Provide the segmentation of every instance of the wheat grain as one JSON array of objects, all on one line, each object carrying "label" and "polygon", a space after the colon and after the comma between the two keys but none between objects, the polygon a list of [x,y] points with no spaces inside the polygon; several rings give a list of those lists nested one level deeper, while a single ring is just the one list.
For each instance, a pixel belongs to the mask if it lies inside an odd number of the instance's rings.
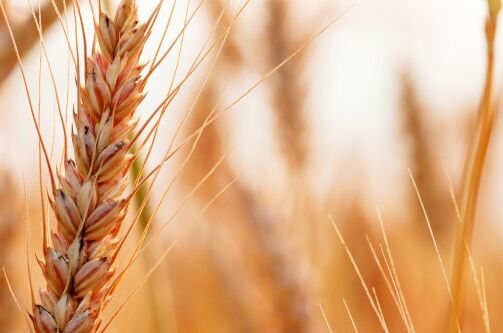
[{"label": "wheat grain", "polygon": [[96,27],[96,36],[99,46],[85,62],[85,82],[79,89],[79,107],[74,115],[75,131],[72,137],[75,159],[66,161],[63,173],[59,175],[60,187],[55,190],[50,201],[57,220],[57,225],[52,233],[52,241],[45,240],[44,260],[38,260],[47,284],[46,290],[40,290],[40,304],[33,304],[32,321],[36,332],[93,332],[100,326],[100,313],[112,297],[108,282],[115,272],[113,266],[119,247],[119,231],[125,216],[131,196],[125,196],[128,170],[135,156],[130,153],[130,143],[126,137],[135,129],[134,113],[144,97],[145,80],[141,76],[143,66],[138,61],[149,33],[149,25],[138,23],[137,6],[135,0],[122,0],[113,19],[101,12]]}]

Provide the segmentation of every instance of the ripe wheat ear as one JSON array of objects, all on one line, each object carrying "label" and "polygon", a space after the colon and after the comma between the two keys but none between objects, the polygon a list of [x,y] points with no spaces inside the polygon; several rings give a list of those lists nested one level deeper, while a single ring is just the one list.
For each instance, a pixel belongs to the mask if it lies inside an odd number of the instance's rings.
[{"label": "ripe wheat ear", "polygon": [[85,62],[84,84],[79,88],[78,108],[74,116],[75,131],[71,137],[76,157],[65,162],[64,171],[58,175],[58,183],[49,199],[57,221],[55,228],[44,240],[43,259],[39,263],[47,285],[45,290],[40,289],[40,303],[34,302],[31,316],[35,332],[95,332],[101,324],[101,312],[112,296],[110,290],[110,280],[114,273],[113,265],[119,248],[119,231],[129,206],[131,196],[125,193],[128,182],[128,172],[135,155],[130,153],[130,142],[126,139],[136,126],[135,111],[144,98],[145,80],[142,76],[143,65],[138,61],[149,34],[149,23],[140,24],[138,20],[137,5],[134,0],[122,0],[112,19],[102,12],[97,23],[95,36],[99,46]]}]

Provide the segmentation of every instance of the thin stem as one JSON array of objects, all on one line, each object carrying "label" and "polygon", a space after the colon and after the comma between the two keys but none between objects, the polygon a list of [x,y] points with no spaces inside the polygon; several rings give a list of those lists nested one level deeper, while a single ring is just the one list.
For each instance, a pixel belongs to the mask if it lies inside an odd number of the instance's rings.
[{"label": "thin stem", "polygon": [[453,333],[458,331],[457,322],[462,322],[461,320],[463,313],[465,280],[468,252],[473,236],[473,232],[478,200],[482,175],[493,128],[495,110],[492,104],[494,59],[494,41],[497,23],[497,15],[501,6],[499,1],[488,0],[489,4],[489,14],[487,19],[485,28],[487,47],[486,55],[487,59],[485,83],[481,102],[479,110],[476,133],[465,166],[462,207],[461,205],[462,226],[457,240],[452,279],[453,293],[453,304],[450,314],[449,332]]}]

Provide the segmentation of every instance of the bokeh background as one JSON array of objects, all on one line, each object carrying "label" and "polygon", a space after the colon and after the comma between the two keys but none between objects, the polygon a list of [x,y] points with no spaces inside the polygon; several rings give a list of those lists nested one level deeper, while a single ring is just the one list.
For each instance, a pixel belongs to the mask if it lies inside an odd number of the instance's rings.
[{"label": "bokeh background", "polygon": [[[172,249],[149,280],[126,305],[110,331],[115,332],[326,332],[351,332],[349,309],[360,332],[380,331],[379,322],[329,217],[339,228],[367,284],[375,295],[391,332],[404,332],[406,327],[388,284],[391,274],[386,265],[393,263],[412,322],[418,332],[445,332],[450,301],[446,284],[410,174],[417,184],[447,271],[450,275],[457,221],[450,191],[459,196],[464,161],[473,135],[485,74],[484,22],[487,15],[487,2],[482,0],[356,0],[251,0],[234,23],[233,18],[243,1],[205,0],[166,1],[143,59],[152,59],[174,7],[163,50],[167,50],[193,12],[188,28],[150,80],[148,97],[138,113],[146,118],[162,100],[173,83],[182,80],[212,30],[222,35],[232,21],[232,29],[218,57],[214,53],[192,75],[166,113],[145,165],[147,171],[157,165],[173,140],[178,144],[201,126],[211,111],[225,109],[275,67],[333,20],[338,19],[285,66],[276,71],[205,130],[193,153],[188,146],[170,159],[153,185],[143,216],[155,222],[148,234],[153,243],[127,276],[111,308],[113,312],[142,279],[166,249]],[[3,18],[0,24],[0,265],[5,267],[15,293],[25,308],[29,301],[25,239],[37,287],[42,285],[34,254],[40,252],[40,205],[37,138],[27,99]],[[64,140],[59,121],[49,62],[65,114],[69,117],[75,104],[75,78],[62,24],[72,31],[74,10],[70,0],[61,23],[49,2],[40,2],[48,63],[43,54],[27,0],[3,0],[16,36],[26,70],[31,97],[40,108],[40,125],[56,166],[59,162]],[[472,255],[474,272],[469,273],[463,332],[484,332],[489,321],[492,332],[503,331],[501,278],[503,265],[501,250],[503,176],[502,131],[498,117],[483,180]],[[25,329],[3,279],[0,283],[0,323],[10,333]],[[502,33],[496,34],[495,100],[499,102],[503,60]],[[89,1],[79,1],[88,35],[92,37],[92,16]],[[141,17],[146,19],[158,1],[138,1]],[[391,255],[387,251],[378,216],[378,211],[384,224]],[[485,319],[480,300],[486,300],[489,317]],[[138,233],[131,240],[131,248],[145,225],[139,222]],[[476,282],[482,285],[483,297],[477,294]],[[40,4],[35,0],[31,4],[36,11]],[[148,146],[141,152],[147,157]]]}]

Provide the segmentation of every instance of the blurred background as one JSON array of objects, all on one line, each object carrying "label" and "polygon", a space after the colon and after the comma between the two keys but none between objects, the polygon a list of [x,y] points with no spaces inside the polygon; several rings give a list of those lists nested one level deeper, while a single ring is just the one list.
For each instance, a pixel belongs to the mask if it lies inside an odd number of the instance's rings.
[{"label": "blurred background", "polygon": [[[458,221],[450,190],[459,198],[464,161],[475,130],[477,111],[486,73],[484,26],[488,3],[482,0],[356,0],[251,0],[237,19],[235,15],[244,2],[219,0],[166,0],[143,58],[147,63],[154,55],[169,21],[163,52],[173,40],[177,43],[149,81],[147,98],[138,113],[143,120],[162,102],[172,84],[182,81],[213,29],[218,37],[232,27],[220,54],[212,53],[189,78],[163,118],[150,154],[148,145],[142,149],[146,171],[157,165],[172,142],[179,144],[202,125],[212,110],[230,109],[205,129],[194,152],[187,146],[169,160],[155,181],[141,219],[155,221],[148,235],[151,245],[127,276],[111,307],[113,313],[166,249],[175,245],[149,280],[122,310],[110,332],[330,332],[352,332],[351,315],[360,332],[378,332],[382,329],[371,303],[376,303],[391,332],[404,332],[411,321],[418,332],[445,332],[450,302],[448,290],[410,174],[416,182],[447,272],[450,276]],[[5,267],[15,293],[25,308],[29,301],[25,239],[37,286],[43,285],[33,252],[40,253],[40,195],[37,136],[30,116],[28,102],[3,18],[0,25],[0,266]],[[71,2],[54,1],[63,14],[59,20],[50,1],[30,2],[36,11],[40,7],[48,62],[43,54],[27,0],[2,0],[15,34],[26,71],[31,99],[40,111],[40,122],[45,142],[50,147],[54,166],[59,163],[64,140],[57,113],[58,97],[68,120],[75,104],[75,76],[64,31],[74,32],[74,7]],[[463,332],[503,331],[503,307],[501,233],[503,182],[503,135],[498,117],[482,184],[472,253],[473,261],[468,279]],[[0,327],[11,327],[6,332],[23,331],[23,321],[2,278],[0,282]],[[338,16],[338,20],[288,63],[247,94],[249,88]],[[496,35],[495,99],[498,104],[503,70],[502,33]],[[370,301],[329,217],[340,229],[374,301]],[[88,36],[92,36],[92,13],[89,1],[79,1]],[[139,1],[140,15],[145,20],[158,1]],[[146,223],[139,223],[138,231],[129,244],[131,249]],[[188,19],[188,26],[182,38],[176,39]],[[384,238],[378,212],[386,229]]]}]

